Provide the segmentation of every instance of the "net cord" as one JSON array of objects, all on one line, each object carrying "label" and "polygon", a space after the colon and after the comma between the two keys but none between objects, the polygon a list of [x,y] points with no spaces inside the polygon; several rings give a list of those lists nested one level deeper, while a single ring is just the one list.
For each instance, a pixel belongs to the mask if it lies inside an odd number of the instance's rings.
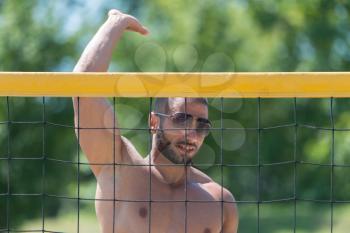
[{"label": "net cord", "polygon": [[[149,154],[148,158],[149,172],[149,200],[148,207],[149,205],[148,223],[148,229],[149,233],[151,233],[151,229],[152,211],[152,201],[153,203],[152,196],[152,165],[152,160],[151,151],[150,153],[152,146],[152,134],[150,131],[150,127],[148,130],[149,139],[148,142],[148,148]],[[152,105],[152,98],[150,98],[149,105],[149,117],[151,117]]]},{"label": "net cord", "polygon": [[10,231],[10,209],[11,191],[11,187],[10,183],[11,175],[11,152],[10,148],[11,144],[10,137],[11,139],[11,128],[10,130],[11,119],[9,99],[9,97],[6,98],[7,108],[7,120],[8,118],[7,127],[8,132],[7,143],[7,164],[8,168],[7,185],[6,204],[6,210],[7,212],[6,219],[7,233],[11,232]]},{"label": "net cord", "polygon": [[258,128],[257,147],[257,192],[257,201],[256,199],[257,207],[257,232],[260,233],[260,226],[261,228],[260,221],[260,211],[261,199],[260,195],[261,191],[260,192],[261,186],[260,182],[261,174],[261,170],[260,151],[261,131],[261,121],[260,117],[261,111],[261,101],[260,96],[257,100],[258,104],[257,121]]},{"label": "net cord", "polygon": [[45,209],[46,197],[45,193],[46,187],[45,189],[46,175],[46,157],[47,159],[45,143],[46,141],[46,106],[45,97],[42,97],[42,105],[43,103],[42,112],[43,125],[42,130],[42,155],[43,159],[42,170],[42,200],[41,198],[42,204],[42,208],[41,212],[42,216],[42,232],[45,232]]},{"label": "net cord", "polygon": [[293,157],[294,161],[293,172],[293,201],[294,205],[293,218],[293,232],[296,233],[297,227],[297,163],[297,140],[298,128],[297,109],[297,100],[295,97],[293,103],[293,108],[294,128],[294,140]]},{"label": "net cord", "polygon": [[76,144],[77,150],[77,178],[76,176],[77,182],[77,199],[76,197],[77,205],[77,233],[79,233],[80,229],[80,164],[81,166],[80,159],[80,97],[78,97],[77,102],[78,109],[77,110],[78,116],[77,123],[78,127],[77,136],[77,146]]},{"label": "net cord", "polygon": [[333,203],[334,197],[334,190],[333,186],[334,182],[334,153],[335,147],[334,149],[335,140],[334,121],[334,116],[333,112],[334,100],[332,96],[330,99],[330,117],[332,130],[331,133],[331,138],[332,142],[331,149],[331,161],[330,188],[330,196],[331,214],[331,219],[330,228],[331,233],[333,233],[334,211],[334,201]]},{"label": "net cord", "polygon": [[224,168],[223,163],[224,165],[223,156],[223,129],[224,131],[223,124],[223,110],[224,112],[223,98],[220,98],[220,126],[221,130],[220,133],[220,163],[221,181],[221,223],[222,231],[220,232],[224,233],[224,227],[223,229],[224,223],[224,198],[223,191],[224,181],[223,177],[224,173]]}]

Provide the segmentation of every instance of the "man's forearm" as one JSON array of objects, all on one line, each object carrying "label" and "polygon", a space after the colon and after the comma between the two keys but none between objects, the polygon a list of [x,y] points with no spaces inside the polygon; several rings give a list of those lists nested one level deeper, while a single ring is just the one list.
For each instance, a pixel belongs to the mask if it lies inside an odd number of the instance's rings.
[{"label": "man's forearm", "polygon": [[[110,63],[113,51],[122,34],[128,26],[122,16],[113,14],[109,14],[108,18],[104,24],[102,25],[86,47],[73,71],[76,72],[106,72]],[[79,102],[79,125],[87,127],[104,127],[106,123],[110,127],[112,127],[114,114],[107,117],[105,115],[110,107],[107,101],[100,98],[81,98]],[[78,105],[77,98],[73,98],[73,104],[75,112],[76,123],[77,125]],[[103,122],[103,117],[106,122]]]},{"label": "man's forearm", "polygon": [[117,43],[127,26],[126,22],[122,17],[118,15],[110,14],[108,18],[104,24],[100,28],[93,38],[89,43],[85,49],[78,62],[74,69],[74,72],[106,72],[110,63],[113,51]]},{"label": "man's forearm", "polygon": [[[76,72],[106,72],[110,63],[113,51],[122,34],[126,30],[133,31],[143,35],[147,35],[148,31],[135,17],[123,13],[113,8],[108,14],[108,18],[104,24],[100,28],[85,49],[73,71]],[[108,101],[99,98],[81,98],[79,102],[79,112],[78,109],[78,103],[77,98],[73,98],[73,102],[76,120],[78,118],[77,115],[79,115],[79,125],[96,125],[101,128],[107,121],[110,127],[110,122],[114,122],[114,114],[107,110],[110,108]]]},{"label": "man's forearm", "polygon": [[[121,15],[109,14],[108,18],[104,24],[99,29],[86,47],[77,64],[74,69],[74,72],[106,72],[112,57],[113,50],[125,29],[126,29],[127,25],[125,21]],[[75,123],[78,128],[78,121],[79,123],[79,127],[113,127],[113,113],[109,114],[110,104],[103,98],[80,98],[79,103],[77,97],[73,98],[73,102],[75,117]],[[79,114],[79,120],[77,119]]]}]

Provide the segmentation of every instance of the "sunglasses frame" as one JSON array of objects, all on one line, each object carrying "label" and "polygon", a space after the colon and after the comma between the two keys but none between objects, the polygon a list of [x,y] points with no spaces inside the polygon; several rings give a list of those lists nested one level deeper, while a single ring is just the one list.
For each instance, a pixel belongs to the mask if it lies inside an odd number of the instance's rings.
[{"label": "sunglasses frame", "polygon": [[[187,129],[186,126],[187,123],[189,119],[192,119],[197,118],[196,122],[203,123],[209,125],[209,127],[205,129],[203,128],[195,128],[196,132],[206,137],[207,135],[208,137],[212,125],[209,119],[203,118],[194,117],[192,114],[190,114],[182,112],[176,112],[178,113],[171,114],[157,113],[153,113],[156,115],[170,118],[171,120],[172,118],[172,123],[175,125],[181,125],[178,123],[174,122],[175,115],[182,114],[186,115],[185,119],[183,123],[185,124],[183,128],[180,129]],[[181,126],[183,126],[182,124]]]}]

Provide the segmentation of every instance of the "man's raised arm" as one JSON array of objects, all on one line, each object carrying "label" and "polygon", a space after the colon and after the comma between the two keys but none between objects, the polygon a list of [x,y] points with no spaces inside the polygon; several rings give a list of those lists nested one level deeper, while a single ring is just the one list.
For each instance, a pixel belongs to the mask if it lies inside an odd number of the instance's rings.
[{"label": "man's raised arm", "polygon": [[[74,114],[74,118],[77,136],[79,136],[79,142],[90,163],[104,164],[122,161],[121,149],[122,141],[118,130],[115,130],[115,136],[113,136],[113,130],[105,128],[117,127],[117,121],[114,117],[113,109],[106,98],[79,98],[79,103],[77,98],[73,97]],[[140,24],[136,18],[122,13],[117,10],[111,10],[108,14],[108,18],[91,40],[85,49],[73,71],[76,72],[106,72],[108,68],[112,55],[113,50],[124,31],[129,30],[137,32],[144,35],[148,33],[147,29]],[[98,165],[91,165],[91,169],[97,178],[102,166]],[[92,129],[84,129],[85,128],[94,128]],[[116,150],[113,152],[113,147]],[[82,129],[77,130],[78,127]]]}]

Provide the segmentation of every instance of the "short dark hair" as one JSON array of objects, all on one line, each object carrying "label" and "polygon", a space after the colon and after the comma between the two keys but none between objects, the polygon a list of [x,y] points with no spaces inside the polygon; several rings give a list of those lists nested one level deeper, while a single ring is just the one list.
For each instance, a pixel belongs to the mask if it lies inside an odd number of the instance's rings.
[{"label": "short dark hair", "polygon": [[[166,114],[168,113],[170,108],[169,104],[169,100],[175,98],[170,98],[166,97],[168,98],[155,98],[154,101],[154,111],[158,113],[162,113]],[[186,98],[185,97],[186,101],[196,102],[206,105],[204,106],[208,106],[208,102],[207,98]]]}]

